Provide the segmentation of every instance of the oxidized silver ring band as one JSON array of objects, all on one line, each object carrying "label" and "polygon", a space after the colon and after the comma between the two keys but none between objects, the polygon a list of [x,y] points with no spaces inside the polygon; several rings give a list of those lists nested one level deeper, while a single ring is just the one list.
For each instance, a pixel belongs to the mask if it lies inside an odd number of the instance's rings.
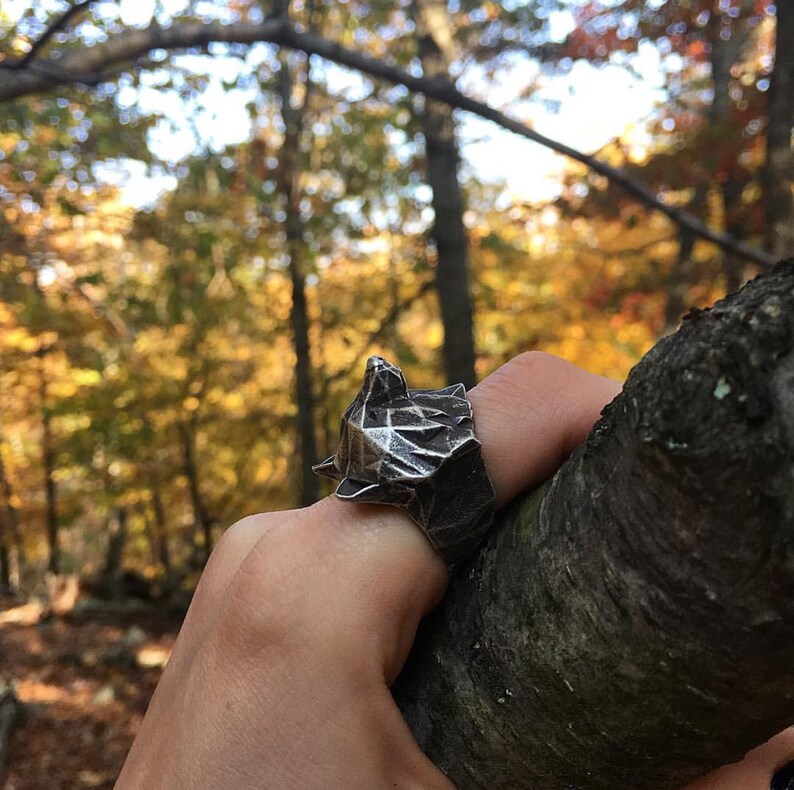
[{"label": "oxidized silver ring band", "polygon": [[493,520],[494,490],[483,463],[480,441],[475,437],[472,410],[462,383],[437,390],[409,390],[401,369],[380,357],[374,356],[368,360],[362,388],[342,417],[339,444],[336,454],[312,468],[315,473],[340,481],[335,493],[342,500],[391,505],[404,509],[423,530],[433,546],[449,565],[459,562],[476,548],[490,528]]}]

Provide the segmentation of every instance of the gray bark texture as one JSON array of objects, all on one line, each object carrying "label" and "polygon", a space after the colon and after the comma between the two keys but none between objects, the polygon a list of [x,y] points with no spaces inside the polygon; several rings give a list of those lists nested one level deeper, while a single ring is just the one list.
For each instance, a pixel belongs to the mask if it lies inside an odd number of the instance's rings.
[{"label": "gray bark texture", "polygon": [[784,261],[708,311],[693,310],[677,334],[663,339],[632,371],[621,394],[606,409],[589,436],[551,481],[504,512],[482,551],[455,572],[445,602],[424,625],[408,665],[395,688],[395,696],[421,746],[461,790],[670,790],[740,756],[794,720],[794,260]]}]

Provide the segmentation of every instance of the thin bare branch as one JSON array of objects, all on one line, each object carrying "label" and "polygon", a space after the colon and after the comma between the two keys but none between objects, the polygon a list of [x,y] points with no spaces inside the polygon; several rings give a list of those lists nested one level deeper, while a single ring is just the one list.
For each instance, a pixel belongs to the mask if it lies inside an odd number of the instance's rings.
[{"label": "thin bare branch", "polygon": [[658,238],[654,238],[643,244],[632,247],[613,249],[607,249],[602,246],[591,246],[588,244],[579,243],[575,242],[571,243],[566,243],[566,247],[580,252],[584,254],[593,254],[609,258],[629,258],[633,256],[645,254],[654,247],[660,244],[672,242],[679,238],[674,234]]},{"label": "thin bare branch", "polygon": [[17,69],[25,68],[35,60],[41,51],[52,37],[58,32],[66,28],[73,18],[86,9],[97,0],[82,0],[73,5],[64,13],[58,17],[46,28],[44,32],[33,44],[29,52],[21,59],[12,64],[12,68]]},{"label": "thin bare branch", "polygon": [[71,74],[81,81],[81,76],[101,74],[105,70],[128,63],[155,49],[180,50],[191,47],[205,47],[214,42],[249,44],[259,42],[270,43],[303,51],[408,89],[490,121],[505,129],[557,152],[582,164],[620,186],[640,203],[663,214],[679,226],[724,249],[764,266],[775,264],[776,257],[708,226],[684,210],[666,203],[653,190],[624,171],[537,132],[522,121],[508,116],[486,103],[467,96],[445,79],[427,79],[412,74],[396,66],[347,48],[311,33],[300,32],[282,19],[269,19],[260,24],[178,23],[166,29],[154,23],[146,29],[128,31],[107,42],[76,51],[64,52],[58,60],[42,61],[58,68],[62,75],[61,80],[32,68],[0,70],[0,102],[48,90]]},{"label": "thin bare branch", "polygon": [[398,318],[402,315],[418,300],[434,288],[434,280],[426,280],[417,290],[414,294],[392,305],[381,321],[377,329],[373,330],[362,344],[353,362],[346,367],[326,375],[326,384],[334,383],[340,380],[349,379],[361,366],[363,360],[371,351],[373,344],[379,342],[383,337],[394,325]]}]

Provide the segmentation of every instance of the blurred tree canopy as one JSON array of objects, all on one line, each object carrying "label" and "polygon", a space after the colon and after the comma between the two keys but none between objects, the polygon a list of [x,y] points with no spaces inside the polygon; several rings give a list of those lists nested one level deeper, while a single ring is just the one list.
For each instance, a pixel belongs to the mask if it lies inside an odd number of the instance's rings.
[{"label": "blurred tree canopy", "polygon": [[[0,12],[0,587],[33,585],[43,569],[95,574],[112,590],[124,568],[134,568],[166,590],[193,582],[220,531],[246,513],[310,502],[321,492],[307,467],[334,449],[338,416],[357,388],[364,358],[378,352],[400,363],[413,386],[437,386],[449,378],[472,383],[521,350],[545,349],[605,375],[620,377],[693,304],[705,304],[794,247],[792,128],[794,124],[794,8],[767,0],[617,1],[556,0],[379,2],[307,0],[158,0],[79,2],[12,0]],[[549,110],[548,85],[567,84],[580,67],[638,73],[655,62],[658,100],[650,114],[561,170],[552,199],[521,195],[468,159],[456,96],[510,95],[496,116],[516,118],[529,135],[537,107]],[[721,246],[699,238],[698,224],[731,238]],[[246,111],[231,115],[230,95]],[[694,224],[673,221],[685,210]]]}]

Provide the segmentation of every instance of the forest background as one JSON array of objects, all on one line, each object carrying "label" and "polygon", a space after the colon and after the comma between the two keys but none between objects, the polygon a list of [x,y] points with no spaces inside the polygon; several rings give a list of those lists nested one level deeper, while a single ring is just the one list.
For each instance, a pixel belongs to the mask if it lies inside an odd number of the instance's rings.
[{"label": "forest background", "polygon": [[[600,374],[621,378],[657,338],[673,330],[688,307],[708,304],[793,248],[794,8],[766,0],[612,1],[557,0],[368,2],[216,0],[81,2],[1,0],[0,19],[0,588],[13,612],[71,573],[93,597],[117,602],[130,594],[182,606],[222,530],[247,513],[305,505],[326,491],[308,468],[335,448],[339,415],[358,388],[365,358],[374,352],[400,363],[413,387],[471,384],[520,351],[548,350]],[[136,649],[129,667],[63,648],[83,669],[85,686],[39,673],[26,688],[30,701],[63,703],[62,712],[110,703],[126,722],[108,730],[118,747],[97,770],[76,767],[88,746],[75,745],[75,786],[109,786],[155,676],[125,697],[121,688],[146,661]],[[486,102],[527,130],[543,123],[575,147],[614,130],[576,160],[538,155],[536,146],[388,79],[398,71]],[[310,42],[333,42],[368,59],[369,74],[302,51],[285,29]],[[144,638],[118,614],[110,643],[138,648]],[[37,631],[43,673],[54,645]],[[30,667],[30,636],[16,645],[22,666]],[[75,635],[66,628],[49,635],[64,646]],[[130,57],[123,49],[136,35],[142,42]],[[21,772],[13,787],[38,786]]]}]

